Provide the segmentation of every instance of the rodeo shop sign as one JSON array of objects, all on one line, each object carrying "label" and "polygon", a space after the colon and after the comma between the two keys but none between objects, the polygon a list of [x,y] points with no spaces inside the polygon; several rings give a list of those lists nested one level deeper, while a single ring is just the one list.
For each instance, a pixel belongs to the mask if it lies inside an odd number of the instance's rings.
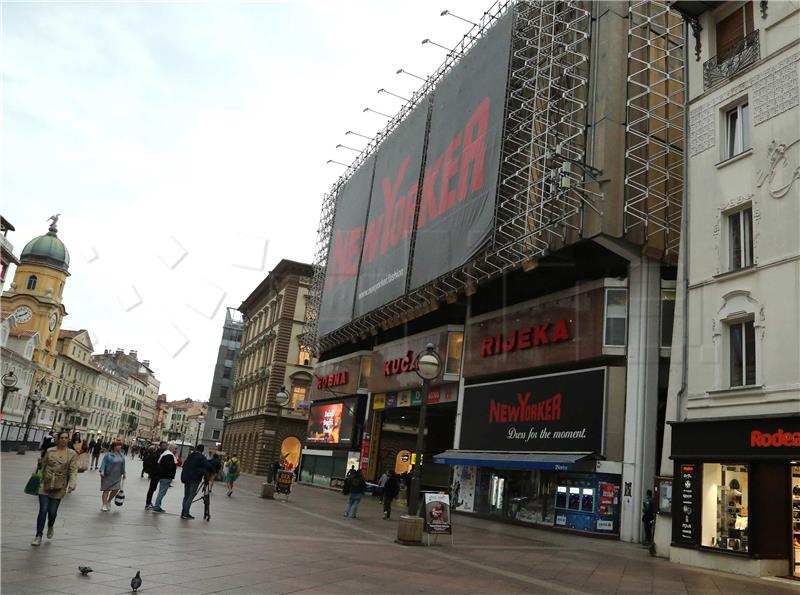
[{"label": "rodeo shop sign", "polygon": [[532,377],[485,384],[472,385],[465,388],[461,443],[461,449],[476,450],[559,452],[602,452],[605,404],[606,376],[605,367],[581,371]]}]

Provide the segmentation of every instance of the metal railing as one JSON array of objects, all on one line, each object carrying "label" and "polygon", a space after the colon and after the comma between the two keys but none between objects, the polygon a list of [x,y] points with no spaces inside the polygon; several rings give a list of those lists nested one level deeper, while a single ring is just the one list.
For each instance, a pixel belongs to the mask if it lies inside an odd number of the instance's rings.
[{"label": "metal railing", "polygon": [[756,29],[740,40],[727,46],[717,55],[705,62],[703,66],[703,73],[704,91],[729,78],[739,71],[760,59],[759,30]]}]

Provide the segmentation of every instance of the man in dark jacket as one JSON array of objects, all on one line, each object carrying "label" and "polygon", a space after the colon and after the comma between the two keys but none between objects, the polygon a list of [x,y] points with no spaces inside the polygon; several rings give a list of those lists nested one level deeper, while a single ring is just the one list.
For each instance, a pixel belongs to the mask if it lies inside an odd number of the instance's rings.
[{"label": "man in dark jacket", "polygon": [[157,470],[159,489],[155,504],[151,511],[161,513],[165,512],[161,506],[161,503],[169,488],[175,476],[177,467],[177,445],[171,444],[167,448],[160,456],[157,465]]},{"label": "man in dark jacket", "polygon": [[99,458],[102,451],[102,443],[99,439],[90,444],[89,449],[91,453],[91,462],[90,469],[97,469],[99,466]]},{"label": "man in dark jacket", "polygon": [[357,510],[366,488],[366,483],[362,475],[360,470],[354,470],[354,472],[347,477],[345,481],[345,491],[348,495],[348,503],[344,515],[346,517],[350,516],[357,519]]},{"label": "man in dark jacket", "polygon": [[192,502],[200,486],[201,481],[204,475],[214,469],[205,457],[203,453],[204,449],[204,445],[198,444],[183,463],[183,467],[181,475],[181,481],[184,485],[184,496],[181,517],[183,519],[194,519],[190,512]]},{"label": "man in dark jacket", "polygon": [[399,494],[400,486],[399,479],[393,470],[388,470],[388,477],[384,485],[383,496],[383,517],[386,521],[390,518],[392,501]]},{"label": "man in dark jacket", "polygon": [[146,503],[145,510],[153,508],[152,501],[152,497],[159,483],[159,466],[158,462],[161,455],[167,448],[167,442],[161,441],[158,446],[158,449],[148,453],[144,461],[143,467],[149,476],[149,485],[146,497]]}]

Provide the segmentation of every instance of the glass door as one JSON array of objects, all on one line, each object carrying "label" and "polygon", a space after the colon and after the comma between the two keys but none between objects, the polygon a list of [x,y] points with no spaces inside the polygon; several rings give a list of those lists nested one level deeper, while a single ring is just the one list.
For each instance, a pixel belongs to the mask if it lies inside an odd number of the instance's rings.
[{"label": "glass door", "polygon": [[791,467],[791,499],[792,549],[792,575],[800,579],[800,465],[795,465]]}]

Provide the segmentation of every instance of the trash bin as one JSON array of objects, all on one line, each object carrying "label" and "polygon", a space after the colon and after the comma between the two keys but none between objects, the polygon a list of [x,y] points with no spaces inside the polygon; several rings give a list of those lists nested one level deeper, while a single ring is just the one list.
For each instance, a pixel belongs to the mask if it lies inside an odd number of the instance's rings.
[{"label": "trash bin", "polygon": [[406,545],[421,545],[422,541],[423,525],[423,518],[415,516],[404,515],[399,518],[397,542]]},{"label": "trash bin", "polygon": [[266,482],[262,484],[261,497],[268,499],[274,499],[275,484]]}]

